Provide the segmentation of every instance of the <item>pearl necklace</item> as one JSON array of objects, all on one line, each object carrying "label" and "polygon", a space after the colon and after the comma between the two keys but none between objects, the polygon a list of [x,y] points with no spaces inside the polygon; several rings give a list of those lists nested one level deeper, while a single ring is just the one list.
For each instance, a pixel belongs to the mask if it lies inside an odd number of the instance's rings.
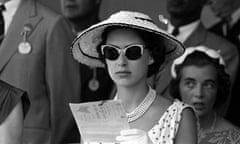
[{"label": "pearl necklace", "polygon": [[[154,101],[156,97],[156,91],[154,90],[150,87],[149,86],[149,91],[145,98],[143,100],[132,112],[128,113],[127,114],[128,122],[132,122],[136,120],[142,116],[150,107],[151,105]],[[118,98],[117,94],[114,99],[115,100],[119,99],[117,98],[117,96]]]}]

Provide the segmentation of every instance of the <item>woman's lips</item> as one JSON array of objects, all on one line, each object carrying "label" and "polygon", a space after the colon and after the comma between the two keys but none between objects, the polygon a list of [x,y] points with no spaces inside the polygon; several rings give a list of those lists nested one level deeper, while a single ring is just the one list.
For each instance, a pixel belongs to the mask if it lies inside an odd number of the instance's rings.
[{"label": "woman's lips", "polygon": [[115,73],[117,74],[115,75],[118,75],[120,77],[126,77],[130,75],[132,73],[128,71],[119,71]]},{"label": "woman's lips", "polygon": [[72,4],[67,4],[66,3],[65,8],[72,9],[77,8],[76,5]]},{"label": "woman's lips", "polygon": [[205,108],[205,104],[204,103],[196,102],[197,103],[193,103],[194,108],[197,110],[199,110],[199,111],[204,109]]}]

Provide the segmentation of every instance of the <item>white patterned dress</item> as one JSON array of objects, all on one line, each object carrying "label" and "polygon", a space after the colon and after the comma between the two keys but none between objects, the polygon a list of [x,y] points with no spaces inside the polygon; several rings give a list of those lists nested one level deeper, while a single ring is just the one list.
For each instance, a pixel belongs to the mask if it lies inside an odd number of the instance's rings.
[{"label": "white patterned dress", "polygon": [[174,139],[176,136],[178,129],[180,121],[181,121],[183,109],[187,108],[191,108],[190,106],[183,103],[176,99],[177,100],[174,100],[173,104],[169,106],[167,110],[165,111],[163,115],[160,119],[158,123],[148,132],[148,135],[153,144],[174,144]]}]

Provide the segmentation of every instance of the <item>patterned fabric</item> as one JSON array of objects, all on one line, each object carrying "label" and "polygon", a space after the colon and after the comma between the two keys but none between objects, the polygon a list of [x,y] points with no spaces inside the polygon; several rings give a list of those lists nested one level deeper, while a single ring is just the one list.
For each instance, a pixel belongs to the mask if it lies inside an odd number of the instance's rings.
[{"label": "patterned fabric", "polygon": [[234,129],[230,129],[222,131],[212,132],[206,133],[206,134],[201,136],[199,139],[199,144],[240,144],[240,130],[236,129],[232,128]]},{"label": "patterned fabric", "polygon": [[192,108],[191,107],[183,103],[178,100],[175,100],[171,106],[165,111],[163,115],[160,119],[158,123],[148,132],[148,135],[151,140],[153,144],[172,144],[174,143],[174,139],[177,133],[180,121],[181,121],[182,113],[183,109],[187,108],[188,107]]}]

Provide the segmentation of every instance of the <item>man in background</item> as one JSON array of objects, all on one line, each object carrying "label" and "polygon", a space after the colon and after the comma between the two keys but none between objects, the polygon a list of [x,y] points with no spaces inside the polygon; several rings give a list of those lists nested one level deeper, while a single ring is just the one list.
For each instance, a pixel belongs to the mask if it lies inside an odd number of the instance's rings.
[{"label": "man in background", "polygon": [[210,7],[216,16],[217,17],[221,19],[221,21],[217,23],[210,28],[210,30],[224,37],[225,37],[236,45],[240,45],[239,41],[240,37],[239,38],[240,30],[240,1],[238,0],[217,0],[211,3]]},{"label": "man in background", "polygon": [[[211,4],[211,8],[216,16],[220,18],[222,20],[221,21],[217,23],[210,28],[210,32],[211,31],[224,37],[236,45],[238,49],[238,53],[240,54],[240,1],[238,0],[217,0]],[[240,77],[239,73],[236,77],[235,82],[233,86],[232,94],[230,103],[229,108],[226,114],[226,119],[230,120],[232,122],[240,127],[240,118],[236,116],[237,111],[236,111],[239,107],[238,101],[240,85]],[[238,65],[238,73],[240,70],[240,65]]]},{"label": "man in background", "polygon": [[[107,72],[107,69],[101,68],[92,68],[83,64],[79,64],[80,68],[81,80],[81,87],[78,87],[81,89],[80,100],[79,102],[86,102],[109,99],[112,89],[113,83]],[[63,15],[68,19],[71,24],[71,28],[73,33],[77,36],[77,33],[81,32],[85,29],[98,22],[99,22],[99,9],[101,4],[101,0],[61,0],[61,10]],[[79,139],[80,135],[78,132],[76,133],[68,136],[73,138],[71,142],[79,142]],[[74,125],[76,126],[71,129],[74,131],[78,130],[76,124]]]},{"label": "man in background", "polygon": [[92,25],[99,21],[99,16],[98,18],[100,5],[101,4],[101,0],[61,0],[61,11],[64,16],[69,20],[72,26],[72,30],[77,33],[82,31]]},{"label": "man in background", "polygon": [[[62,13],[70,22],[72,26],[72,31],[76,34],[96,23],[99,22],[99,10],[101,2],[101,0],[61,0],[61,5]],[[82,87],[81,98],[81,102],[86,102],[90,101],[103,100],[108,99],[110,94],[113,83],[108,74],[107,73],[107,69],[99,68],[91,68],[85,65],[80,64],[81,82]]]},{"label": "man in background", "polygon": [[74,37],[66,20],[60,15],[54,12],[41,4],[36,0],[0,0],[3,5],[4,29],[4,36],[0,48],[0,78],[10,84],[27,92],[30,100],[31,106],[24,120],[23,137],[23,142],[18,142],[25,144],[60,144],[69,126],[73,120],[69,107],[68,102],[75,100],[78,100],[80,93],[80,78],[78,65],[73,59],[71,55],[70,47]]}]

